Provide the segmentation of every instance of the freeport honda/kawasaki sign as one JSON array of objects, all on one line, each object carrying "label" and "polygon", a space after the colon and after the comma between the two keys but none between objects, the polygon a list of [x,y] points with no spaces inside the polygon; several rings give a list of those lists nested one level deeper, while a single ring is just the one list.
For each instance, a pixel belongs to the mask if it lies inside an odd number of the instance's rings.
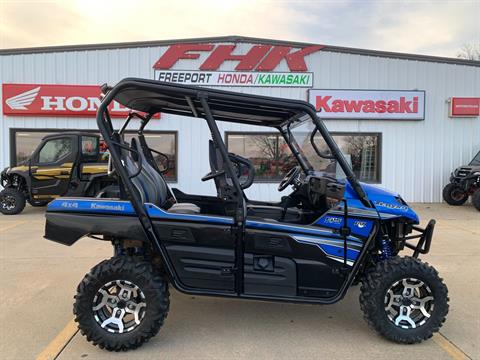
[{"label": "freeport honda/kawasaki sign", "polygon": [[[313,73],[308,71],[305,57],[322,49],[324,46],[312,46],[296,49],[286,46],[260,45],[251,45],[248,51],[242,54],[234,53],[237,45],[233,44],[178,44],[170,46],[156,62],[153,66],[156,80],[192,85],[217,86],[282,87],[313,87]],[[201,56],[206,58],[200,63],[196,61],[198,69],[178,70],[171,70],[179,61],[192,60],[198,60]],[[234,71],[217,71],[225,62],[237,62]],[[274,70],[279,66],[283,60],[290,71],[279,72]]]},{"label": "freeport honda/kawasaki sign", "polygon": [[318,116],[325,119],[340,119],[405,120],[424,120],[425,96],[425,91],[365,90],[341,90],[313,89],[309,91],[309,101],[315,106]]}]

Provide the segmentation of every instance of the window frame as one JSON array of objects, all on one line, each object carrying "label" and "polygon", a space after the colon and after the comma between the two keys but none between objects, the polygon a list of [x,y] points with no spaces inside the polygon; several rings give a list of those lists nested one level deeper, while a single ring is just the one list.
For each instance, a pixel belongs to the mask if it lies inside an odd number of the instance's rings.
[{"label": "window frame", "polygon": [[[72,155],[75,149],[75,146],[74,141],[72,136],[58,136],[60,137],[50,139],[44,143],[43,142],[43,146],[39,149],[37,154],[36,155],[37,159],[36,160],[36,165],[43,166],[47,166],[51,165],[56,164],[59,162]],[[58,158],[52,161],[45,161],[41,162],[40,160],[40,156],[42,151],[49,142],[57,141],[60,140],[64,140],[62,139],[67,139],[69,140],[71,144],[71,148],[69,152]]]},{"label": "window frame", "polygon": [[[10,128],[9,131],[10,132],[9,136],[10,142],[9,146],[10,156],[10,167],[17,166],[18,162],[16,156],[17,155],[16,151],[17,147],[16,134],[19,132],[45,133],[43,132],[54,134],[52,133],[75,132],[90,133],[100,135],[99,131],[94,129],[74,129],[30,128]],[[150,134],[167,134],[174,135],[175,149],[175,154],[174,159],[176,166],[175,177],[166,178],[167,183],[177,183],[178,181],[179,164],[178,161],[179,157],[178,152],[178,130],[145,130],[143,133],[147,136]],[[137,134],[136,130],[128,130],[124,133],[133,134]]]},{"label": "window frame", "polygon": [[[376,181],[367,181],[359,179],[359,181],[364,182],[370,184],[382,184],[382,165],[383,145],[382,132],[359,132],[345,131],[347,132],[339,131],[333,131],[329,133],[333,136],[331,137],[340,136],[377,136],[377,147],[378,149],[377,156]],[[225,142],[227,149],[229,144],[228,139],[229,135],[263,135],[268,136],[273,135],[277,136],[279,140],[284,138],[280,132],[262,131],[225,131],[224,136]],[[265,183],[270,184],[274,183],[278,183],[282,180],[274,180],[260,179],[255,181],[255,183]]]}]

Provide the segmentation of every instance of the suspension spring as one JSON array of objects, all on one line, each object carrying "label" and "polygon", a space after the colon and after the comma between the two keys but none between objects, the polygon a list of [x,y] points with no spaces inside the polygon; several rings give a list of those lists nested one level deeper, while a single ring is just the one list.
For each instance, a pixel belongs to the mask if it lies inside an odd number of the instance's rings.
[{"label": "suspension spring", "polygon": [[392,258],[392,251],[390,243],[388,238],[387,237],[383,237],[381,240],[381,259],[384,260],[389,259],[391,256]]}]

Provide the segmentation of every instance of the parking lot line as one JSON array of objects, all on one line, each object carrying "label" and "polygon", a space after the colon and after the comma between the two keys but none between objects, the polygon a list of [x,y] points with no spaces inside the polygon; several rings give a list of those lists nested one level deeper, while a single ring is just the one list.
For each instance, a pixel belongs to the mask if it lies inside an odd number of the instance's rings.
[{"label": "parking lot line", "polygon": [[465,353],[449,340],[444,336],[440,333],[437,333],[433,335],[433,339],[436,344],[452,357],[452,359],[457,360],[466,360],[471,359]]},{"label": "parking lot line", "polygon": [[47,346],[36,358],[36,360],[55,360],[62,351],[68,344],[78,331],[77,325],[73,318],[65,327]]},{"label": "parking lot line", "polygon": [[18,226],[27,223],[27,221],[18,221],[13,223],[12,223],[8,225],[0,227],[0,233],[5,232]]}]

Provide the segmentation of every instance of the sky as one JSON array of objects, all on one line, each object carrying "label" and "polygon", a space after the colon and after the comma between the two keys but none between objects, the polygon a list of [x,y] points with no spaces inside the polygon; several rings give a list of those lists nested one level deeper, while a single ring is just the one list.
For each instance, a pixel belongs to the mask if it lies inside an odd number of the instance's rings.
[{"label": "sky", "polygon": [[480,0],[428,1],[394,1],[390,0],[374,1],[352,0],[344,1],[308,0],[299,1],[281,0],[198,0],[189,1],[175,0],[63,0],[0,0],[0,48],[10,48],[175,39],[233,35],[246,36],[390,51],[455,57],[464,44],[478,43],[480,39]]}]

